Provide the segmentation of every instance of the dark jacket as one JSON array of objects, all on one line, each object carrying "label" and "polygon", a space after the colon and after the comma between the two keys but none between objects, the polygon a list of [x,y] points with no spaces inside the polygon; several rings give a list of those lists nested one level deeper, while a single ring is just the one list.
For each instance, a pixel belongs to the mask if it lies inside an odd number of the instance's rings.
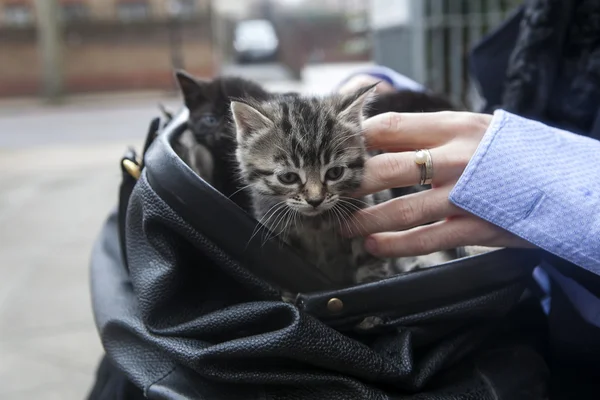
[{"label": "dark jacket", "polygon": [[[580,0],[534,0],[529,2],[475,48],[470,59],[471,71],[486,102],[483,112],[490,112],[498,108],[563,129],[600,140],[600,1]],[[598,380],[600,376],[600,277],[551,255],[546,255],[542,267],[550,281],[549,294],[549,360],[554,376],[553,382],[569,399],[594,398],[600,391]]]}]

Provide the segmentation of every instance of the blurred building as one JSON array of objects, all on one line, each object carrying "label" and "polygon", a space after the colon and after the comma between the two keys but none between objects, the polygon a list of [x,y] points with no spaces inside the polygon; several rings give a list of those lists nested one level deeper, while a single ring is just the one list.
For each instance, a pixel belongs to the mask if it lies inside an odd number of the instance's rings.
[{"label": "blurred building", "polygon": [[[174,13],[179,13],[184,17],[199,13],[205,12],[210,8],[211,0],[58,0],[60,17],[65,21],[104,20],[137,21],[151,19],[163,19],[170,18]],[[35,23],[36,11],[33,0],[0,0],[0,26],[24,27]]]},{"label": "blurred building", "polygon": [[[58,15],[61,27],[62,73],[66,93],[150,89],[169,89],[174,87],[172,73],[173,67],[184,67],[193,73],[202,76],[212,76],[215,70],[214,48],[212,42],[210,0],[58,0]],[[22,96],[39,94],[41,89],[42,68],[37,38],[35,0],[0,0],[0,66],[0,96]]]},{"label": "blurred building", "polygon": [[373,35],[373,55],[376,62],[390,67],[424,84],[438,92],[446,94],[457,102],[470,107],[476,107],[478,100],[469,77],[468,62],[469,51],[485,35],[500,24],[523,0],[371,0],[370,16]]},{"label": "blurred building", "polygon": [[304,0],[302,4],[307,7],[320,9],[327,10],[331,12],[354,13],[364,12],[364,11],[368,10],[370,1],[368,0]]},{"label": "blurred building", "polygon": [[[369,1],[363,0],[57,0],[61,37],[62,81],[66,93],[148,89],[175,89],[171,70],[183,67],[195,75],[208,77],[220,72],[220,66],[233,61],[233,32],[238,21],[250,18],[266,18],[272,20],[280,40],[279,61],[290,69],[297,78],[305,64],[313,62],[365,61],[371,58],[371,40],[368,23]],[[35,0],[0,0],[0,96],[27,96],[40,94],[42,86],[42,68],[36,26],[38,19]]]}]

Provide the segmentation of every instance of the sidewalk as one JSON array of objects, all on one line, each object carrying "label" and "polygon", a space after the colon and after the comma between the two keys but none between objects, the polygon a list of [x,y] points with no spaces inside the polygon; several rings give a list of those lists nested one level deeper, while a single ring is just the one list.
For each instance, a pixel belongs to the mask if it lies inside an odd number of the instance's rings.
[{"label": "sidewalk", "polygon": [[96,365],[103,351],[93,321],[88,284],[88,266],[92,244],[108,212],[115,204],[119,179],[118,161],[123,149],[123,144],[116,144],[88,147],[67,147],[39,150],[19,150],[0,153],[0,237],[0,398],[14,400],[81,400],[85,397],[93,381]]}]

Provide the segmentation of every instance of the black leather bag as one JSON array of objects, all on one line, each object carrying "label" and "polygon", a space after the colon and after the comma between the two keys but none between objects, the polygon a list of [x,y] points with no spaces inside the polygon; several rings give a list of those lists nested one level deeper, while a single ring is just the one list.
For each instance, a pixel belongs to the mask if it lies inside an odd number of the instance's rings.
[{"label": "black leather bag", "polygon": [[[160,132],[140,162],[130,152],[123,160],[123,179],[118,210],[110,216],[96,244],[91,263],[93,304],[96,322],[106,353],[106,362],[149,399],[272,399],[384,399],[439,400],[462,399],[546,399],[548,373],[539,344],[544,330],[533,301],[528,300],[527,283],[539,256],[533,251],[500,250],[370,284],[327,291],[328,279],[303,261],[302,257],[274,239],[264,243],[250,240],[257,222],[193,173],[174,152],[171,144],[183,127],[187,111],[182,111]],[[132,398],[106,389],[106,380],[98,380],[90,398]],[[295,305],[281,301],[280,289],[300,292]],[[367,317],[379,324],[362,324]],[[151,137],[158,126],[154,121]]]}]

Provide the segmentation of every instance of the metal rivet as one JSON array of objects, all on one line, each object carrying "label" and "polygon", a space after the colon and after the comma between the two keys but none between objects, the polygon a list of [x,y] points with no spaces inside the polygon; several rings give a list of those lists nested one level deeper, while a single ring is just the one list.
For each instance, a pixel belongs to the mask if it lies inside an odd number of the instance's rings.
[{"label": "metal rivet", "polygon": [[130,175],[136,179],[138,179],[139,178],[141,173],[139,165],[132,161],[128,159],[123,159],[122,164],[125,169]]},{"label": "metal rivet", "polygon": [[333,313],[338,313],[342,311],[344,306],[343,302],[338,298],[332,298],[328,301],[327,306],[328,310]]}]

